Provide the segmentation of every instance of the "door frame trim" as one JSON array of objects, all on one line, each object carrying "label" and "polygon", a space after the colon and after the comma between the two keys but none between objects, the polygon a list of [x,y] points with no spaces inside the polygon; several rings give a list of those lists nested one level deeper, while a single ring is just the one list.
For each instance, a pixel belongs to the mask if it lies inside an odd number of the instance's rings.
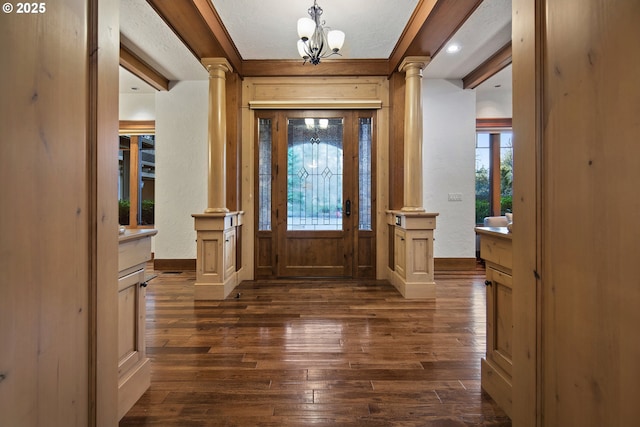
[{"label": "door frame trim", "polygon": [[375,160],[377,165],[375,198],[376,202],[375,222],[376,226],[376,279],[386,279],[386,266],[388,255],[386,220],[385,213],[389,206],[389,187],[387,181],[389,174],[389,124],[390,116],[389,93],[389,82],[385,75],[372,77],[328,77],[320,79],[316,77],[261,77],[245,78],[243,82],[241,110],[242,120],[242,208],[246,216],[245,231],[242,236],[242,267],[239,271],[239,280],[253,280],[255,269],[255,217],[256,213],[255,162],[255,106],[267,104],[263,101],[280,102],[298,109],[318,109],[318,103],[322,102],[329,109],[352,109],[350,102],[379,105],[374,115],[375,125],[376,151]]}]

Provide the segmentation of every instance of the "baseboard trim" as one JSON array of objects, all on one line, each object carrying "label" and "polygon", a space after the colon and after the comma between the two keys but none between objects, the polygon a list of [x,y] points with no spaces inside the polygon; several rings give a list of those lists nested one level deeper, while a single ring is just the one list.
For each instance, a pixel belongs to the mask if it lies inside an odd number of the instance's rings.
[{"label": "baseboard trim", "polygon": [[155,270],[164,271],[196,271],[196,259],[154,259],[153,261]]},{"label": "baseboard trim", "polygon": [[434,258],[434,270],[438,271],[467,270],[474,270],[476,267],[476,258]]},{"label": "baseboard trim", "polygon": [[[474,270],[476,266],[476,258],[434,258],[434,270],[438,271],[463,270]],[[196,259],[156,259],[153,260],[155,270],[164,271],[196,271]]]}]

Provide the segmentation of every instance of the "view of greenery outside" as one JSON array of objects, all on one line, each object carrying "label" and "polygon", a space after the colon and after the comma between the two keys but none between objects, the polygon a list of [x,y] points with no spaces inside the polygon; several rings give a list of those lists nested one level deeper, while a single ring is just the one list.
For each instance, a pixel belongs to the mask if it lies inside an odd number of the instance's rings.
[{"label": "view of greenery outside", "polygon": [[481,224],[484,218],[490,215],[490,204],[489,193],[490,189],[489,180],[489,171],[484,165],[476,169],[476,224]]},{"label": "view of greenery outside", "polygon": [[[491,216],[490,199],[490,183],[489,158],[490,156],[489,133],[478,133],[477,137],[476,152],[476,224],[482,224],[484,217]],[[500,213],[512,212],[513,165],[512,132],[502,132],[500,139],[500,185],[501,193],[500,198],[501,202]]]},{"label": "view of greenery outside", "polygon": [[[141,219],[139,225],[154,225],[154,200],[143,200],[141,203],[141,212],[142,210]],[[129,200],[119,200],[119,224],[128,224],[129,220],[130,203]]]}]

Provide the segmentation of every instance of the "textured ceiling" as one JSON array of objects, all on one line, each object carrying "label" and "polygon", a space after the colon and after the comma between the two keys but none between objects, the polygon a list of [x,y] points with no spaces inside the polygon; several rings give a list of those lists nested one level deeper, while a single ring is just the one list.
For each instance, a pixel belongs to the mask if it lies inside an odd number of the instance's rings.
[{"label": "textured ceiling", "polygon": [[[211,0],[243,59],[298,59],[296,47],[297,35],[296,26],[298,17],[308,16],[307,9],[313,4],[313,0]],[[317,0],[324,11],[323,16],[327,26],[345,31],[346,38],[342,53],[345,59],[388,58],[395,46],[419,0]],[[145,0],[121,0],[121,28],[122,42],[145,61],[170,80],[204,80],[208,77],[205,69],[150,6]],[[439,52],[423,72],[426,78],[460,79],[480,64],[511,39],[511,0],[485,0],[449,42],[458,42],[463,49],[455,55]],[[147,91],[149,86],[125,71],[121,76],[121,92],[133,92],[130,87],[138,87],[138,92]],[[510,69],[498,76],[502,81],[491,85],[504,84],[510,79]]]},{"label": "textured ceiling", "polygon": [[439,78],[458,79],[464,77],[472,71],[481,63],[501,48],[511,40],[511,0],[485,0],[474,12],[450,40],[448,45],[454,43],[459,45],[461,50],[453,55],[443,51],[437,54],[425,70],[424,75],[430,78]]},{"label": "textured ceiling", "polygon": [[201,64],[150,6],[145,0],[120,0],[120,24],[121,42],[133,52],[169,80],[207,80],[208,74]]},{"label": "textured ceiling", "polygon": [[[302,17],[309,17],[307,10],[313,5],[313,0],[211,0],[243,59],[295,59],[299,57],[297,53],[297,20]],[[388,58],[414,10],[419,0],[318,0],[318,4],[323,10],[322,18],[330,28],[344,31],[346,35],[342,53],[345,58],[355,59],[368,58]]]}]

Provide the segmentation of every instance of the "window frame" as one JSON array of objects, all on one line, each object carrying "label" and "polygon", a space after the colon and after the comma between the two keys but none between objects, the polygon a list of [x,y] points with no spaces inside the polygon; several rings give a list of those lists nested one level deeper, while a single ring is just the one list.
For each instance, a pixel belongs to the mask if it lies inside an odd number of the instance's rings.
[{"label": "window frame", "polygon": [[[500,134],[507,132],[513,133],[511,118],[485,118],[483,119],[476,119],[476,145],[477,143],[477,134],[489,134],[489,139],[490,143],[489,148],[489,155],[490,159],[489,170],[489,216],[498,216],[502,215],[501,208],[501,176],[500,172],[501,158],[501,141]],[[498,165],[497,169],[494,165]]]},{"label": "window frame", "polygon": [[[154,228],[155,224],[139,225],[137,214],[139,209],[131,207],[136,207],[140,204],[138,190],[133,185],[140,186],[140,182],[142,178],[139,173],[141,160],[139,155],[131,156],[131,161],[136,164],[129,167],[130,198],[129,219],[128,224],[119,224],[128,228]],[[121,120],[119,123],[119,136],[130,136],[155,135],[155,120],[135,121],[137,120]],[[130,191],[135,188],[136,191]]]}]

